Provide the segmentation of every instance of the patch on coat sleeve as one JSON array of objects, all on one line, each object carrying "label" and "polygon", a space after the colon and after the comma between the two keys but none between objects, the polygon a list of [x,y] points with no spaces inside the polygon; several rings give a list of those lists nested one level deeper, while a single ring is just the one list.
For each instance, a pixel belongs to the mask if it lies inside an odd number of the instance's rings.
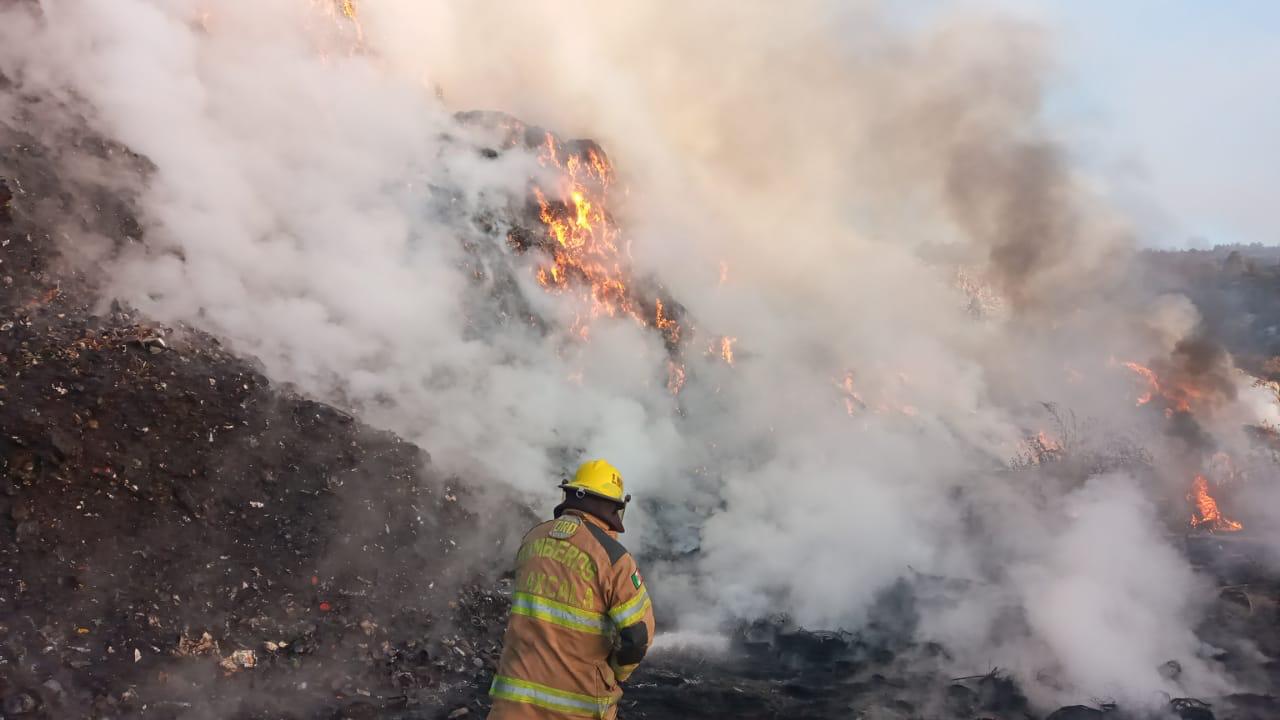
[{"label": "patch on coat sleeve", "polygon": [[631,580],[635,588],[638,589],[642,586],[642,579],[640,574],[638,570],[631,575]]},{"label": "patch on coat sleeve", "polygon": [[577,532],[581,525],[581,520],[574,516],[570,515],[557,519],[552,529],[549,534],[550,537],[560,539],[566,539],[573,536]]}]

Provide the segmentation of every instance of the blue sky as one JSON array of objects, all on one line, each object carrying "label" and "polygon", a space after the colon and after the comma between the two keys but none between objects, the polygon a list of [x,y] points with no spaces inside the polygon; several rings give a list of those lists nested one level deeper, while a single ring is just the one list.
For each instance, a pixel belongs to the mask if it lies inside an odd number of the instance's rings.
[{"label": "blue sky", "polygon": [[1038,20],[1050,28],[1059,65],[1050,105],[1052,122],[1085,164],[1102,179],[1118,204],[1135,220],[1146,244],[1180,246],[1220,242],[1258,242],[1280,245],[1280,79],[1280,0],[989,0],[1003,8]]}]

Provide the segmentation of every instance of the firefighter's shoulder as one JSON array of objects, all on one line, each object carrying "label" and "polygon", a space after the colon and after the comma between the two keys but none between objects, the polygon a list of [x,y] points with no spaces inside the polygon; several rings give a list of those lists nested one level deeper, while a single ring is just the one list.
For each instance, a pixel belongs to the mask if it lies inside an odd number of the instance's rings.
[{"label": "firefighter's shoulder", "polygon": [[521,543],[526,543],[533,539],[547,537],[560,540],[566,540],[574,537],[585,523],[578,517],[574,515],[565,515],[538,524],[525,533]]},{"label": "firefighter's shoulder", "polygon": [[609,535],[605,530],[592,523],[582,523],[588,529],[592,536],[603,549],[611,565],[616,565],[624,559],[629,557],[629,554],[625,547],[617,540]]},{"label": "firefighter's shoulder", "polygon": [[528,543],[531,540],[540,537],[544,537],[548,535],[550,531],[559,521],[558,519],[554,519],[545,521],[536,525],[526,532],[521,541],[522,544]]}]

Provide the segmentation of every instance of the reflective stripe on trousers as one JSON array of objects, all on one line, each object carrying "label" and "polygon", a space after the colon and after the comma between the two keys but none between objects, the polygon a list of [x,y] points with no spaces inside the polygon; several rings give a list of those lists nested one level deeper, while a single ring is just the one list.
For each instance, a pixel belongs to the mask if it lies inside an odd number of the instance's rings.
[{"label": "reflective stripe on trousers", "polygon": [[596,697],[574,693],[519,679],[499,675],[494,678],[490,691],[491,697],[521,703],[526,703],[554,711],[579,716],[595,718],[603,718],[613,703],[613,697]]}]

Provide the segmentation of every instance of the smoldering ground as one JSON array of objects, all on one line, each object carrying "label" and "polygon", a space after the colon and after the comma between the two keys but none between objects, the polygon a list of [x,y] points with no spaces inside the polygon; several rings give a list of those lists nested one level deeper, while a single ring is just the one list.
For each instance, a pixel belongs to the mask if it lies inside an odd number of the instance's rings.
[{"label": "smoldering ground", "polygon": [[[102,267],[105,297],[125,300],[157,319],[203,327],[264,364],[265,373],[425,446],[441,469],[479,486],[501,483],[546,510],[550,482],[584,452],[613,459],[646,502],[631,520],[631,545],[666,558],[649,576],[672,624],[700,632],[783,607],[805,625],[858,627],[878,592],[911,573],[968,579],[969,592],[941,599],[917,631],[954,647],[957,662],[1011,666],[1040,703],[1105,694],[1142,704],[1155,695],[1219,691],[1230,684],[1192,633],[1202,587],[1166,538],[1160,506],[1186,493],[1187,472],[1163,465],[1045,484],[1007,470],[1025,438],[1048,425],[1042,402],[1068,407],[1089,425],[1130,432],[1158,458],[1171,442],[1163,416],[1133,405],[1142,388],[1115,359],[1163,357],[1194,333],[1197,320],[1130,281],[1130,235],[1043,124],[1041,103],[1052,76],[1051,39],[1035,26],[970,11],[943,14],[922,26],[902,26],[879,4],[632,3],[606,10],[587,4],[356,2],[353,18],[338,4],[116,0],[46,1],[5,7],[0,68],[29,92],[67,98],[97,126],[155,164],[141,195],[146,239],[117,252],[71,241]],[[691,349],[724,335],[738,339],[736,362],[693,350],[684,357],[689,382],[672,398],[662,337],[627,317],[597,318],[585,343],[572,335],[578,295],[545,293],[533,278],[537,258],[503,253],[503,236],[475,218],[511,219],[528,201],[530,179],[554,183],[531,148],[485,153],[487,138],[453,111],[496,108],[563,134],[598,139],[620,175],[609,208],[626,233],[633,276],[654,278],[686,308]],[[981,313],[955,279],[959,267],[995,302]],[[1243,442],[1234,423],[1204,429],[1225,445]],[[475,247],[503,260],[476,281]],[[541,321],[493,311],[510,296]],[[1188,670],[1174,680],[1154,670],[1171,659]],[[1255,411],[1232,399],[1223,418]]]}]

